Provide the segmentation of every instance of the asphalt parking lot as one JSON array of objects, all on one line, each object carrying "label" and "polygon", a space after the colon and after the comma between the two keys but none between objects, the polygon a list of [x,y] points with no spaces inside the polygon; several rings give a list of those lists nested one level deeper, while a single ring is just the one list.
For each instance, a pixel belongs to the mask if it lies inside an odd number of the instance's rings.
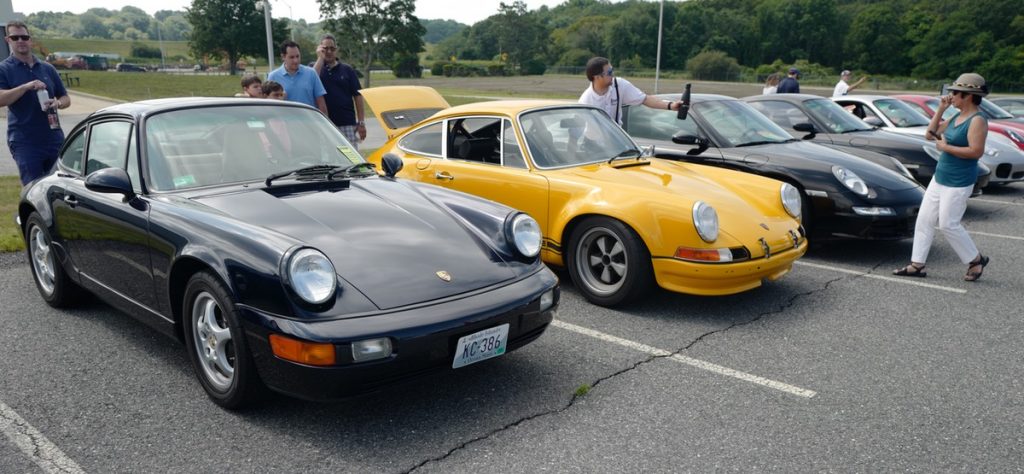
[{"label": "asphalt parking lot", "polygon": [[932,251],[926,279],[897,279],[889,273],[909,258],[911,242],[836,242],[815,246],[784,278],[743,294],[726,297],[695,297],[656,291],[639,304],[614,310],[586,304],[563,273],[563,299],[554,324],[539,341],[517,352],[429,380],[338,403],[318,404],[274,396],[258,409],[229,413],[208,401],[190,369],[183,347],[95,299],[67,312],[51,309],[38,297],[22,254],[0,254],[0,457],[0,472],[211,472],[295,471],[314,472],[514,472],[857,471],[953,471],[1002,472],[1019,470],[1024,454],[1024,383],[1019,375],[1024,331],[1020,293],[1024,285],[1024,182],[992,189],[970,202],[964,222],[981,249],[993,259],[979,283],[961,281],[965,269],[941,237]]}]

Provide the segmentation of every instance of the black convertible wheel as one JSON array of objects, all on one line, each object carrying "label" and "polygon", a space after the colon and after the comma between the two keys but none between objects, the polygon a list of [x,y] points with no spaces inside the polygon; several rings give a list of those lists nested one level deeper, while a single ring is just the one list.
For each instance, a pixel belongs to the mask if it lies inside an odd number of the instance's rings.
[{"label": "black convertible wheel", "polygon": [[70,279],[57,259],[47,227],[38,213],[32,213],[28,219],[25,235],[27,254],[38,291],[42,297],[51,307],[62,307],[70,305],[75,299],[77,287]]},{"label": "black convertible wheel", "polygon": [[598,305],[613,306],[632,300],[640,296],[650,288],[653,278],[649,253],[644,243],[634,231],[619,221],[604,217],[590,217],[574,229],[570,242],[570,250],[567,256],[567,264],[570,276],[576,286],[589,301]]},{"label": "black convertible wheel", "polygon": [[201,383],[209,396],[220,406],[231,409],[239,408],[254,401],[262,391],[262,384],[257,374],[241,327],[229,294],[217,278],[206,272],[199,272],[190,279],[186,288],[183,307],[184,333],[190,359]]}]

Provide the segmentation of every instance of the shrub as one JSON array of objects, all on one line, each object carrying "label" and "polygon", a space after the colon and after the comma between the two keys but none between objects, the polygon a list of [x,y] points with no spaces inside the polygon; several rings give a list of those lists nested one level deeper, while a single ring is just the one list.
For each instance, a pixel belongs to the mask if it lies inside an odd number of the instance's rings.
[{"label": "shrub", "polygon": [[531,59],[522,62],[520,66],[520,75],[543,75],[546,70],[546,64],[539,60],[535,59]]},{"label": "shrub", "polygon": [[694,79],[705,80],[735,80],[738,76],[740,72],[740,67],[735,59],[728,56],[725,52],[712,50],[708,50],[698,54],[687,61],[687,69],[691,74]]},{"label": "shrub", "polygon": [[422,77],[422,72],[423,68],[419,65],[419,60],[417,55],[400,56],[395,60],[391,66],[394,75],[399,78],[418,78]]},{"label": "shrub", "polygon": [[144,58],[161,58],[161,51],[159,47],[147,45],[139,42],[133,42],[131,46],[131,51],[130,56]]}]

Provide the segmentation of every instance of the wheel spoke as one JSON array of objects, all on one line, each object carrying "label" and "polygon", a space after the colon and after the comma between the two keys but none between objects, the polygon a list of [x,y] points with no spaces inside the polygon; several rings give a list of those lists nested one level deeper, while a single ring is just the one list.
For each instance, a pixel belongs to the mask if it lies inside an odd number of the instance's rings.
[{"label": "wheel spoke", "polygon": [[612,262],[609,266],[620,278],[625,275],[628,268],[626,264],[617,262]]},{"label": "wheel spoke", "polygon": [[595,245],[600,251],[601,255],[607,255],[608,253],[606,246],[607,237],[602,236],[595,240]]},{"label": "wheel spoke", "polygon": [[597,267],[597,266],[602,264],[602,257],[598,255],[590,255],[589,258],[589,262],[591,267]]},{"label": "wheel spoke", "polygon": [[600,280],[605,283],[608,284],[612,284],[611,271],[609,266],[604,266],[601,273]]},{"label": "wheel spoke", "polygon": [[615,257],[624,254],[624,248],[621,242],[617,240],[615,240],[613,245],[611,249],[608,253],[609,256],[614,258]]}]

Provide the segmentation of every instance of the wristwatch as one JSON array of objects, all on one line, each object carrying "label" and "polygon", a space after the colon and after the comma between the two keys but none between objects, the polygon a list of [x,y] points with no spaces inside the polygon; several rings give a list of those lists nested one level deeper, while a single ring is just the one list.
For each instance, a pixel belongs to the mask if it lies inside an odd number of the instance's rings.
[{"label": "wristwatch", "polygon": [[365,121],[361,120],[357,122],[358,127],[359,126],[365,126]]}]

